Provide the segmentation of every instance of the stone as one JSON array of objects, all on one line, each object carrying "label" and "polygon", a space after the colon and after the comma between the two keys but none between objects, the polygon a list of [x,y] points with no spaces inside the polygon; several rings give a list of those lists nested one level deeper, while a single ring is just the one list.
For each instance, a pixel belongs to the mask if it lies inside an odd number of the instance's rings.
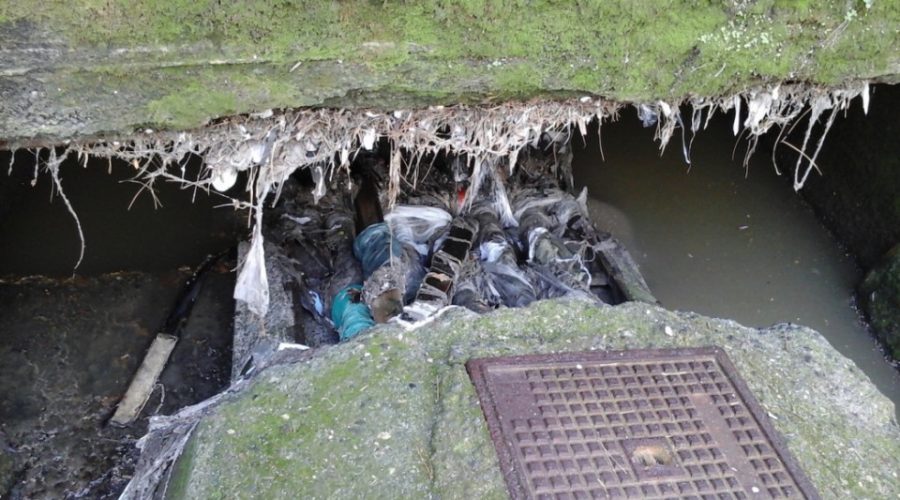
[{"label": "stone", "polygon": [[7,448],[7,444],[4,439],[0,438],[0,495],[5,495],[12,486],[14,481],[16,469],[15,468],[15,461],[11,452]]},{"label": "stone", "polygon": [[884,256],[880,264],[873,268],[866,276],[859,288],[860,302],[877,337],[883,342],[894,359],[900,360],[900,243]]},{"label": "stone", "polygon": [[[507,494],[479,404],[464,365],[472,357],[585,350],[719,345],[725,350],[822,496],[826,498],[883,498],[896,493],[900,466],[900,432],[892,405],[853,363],[842,356],[817,332],[796,325],[778,325],[764,329],[747,328],[731,321],[666,310],[651,304],[631,302],[616,306],[600,306],[579,300],[563,299],[535,303],[526,308],[501,310],[482,316],[454,307],[416,329],[393,323],[377,326],[350,342],[321,350],[308,361],[267,369],[244,391],[203,420],[180,460],[169,490],[171,498],[294,498],[355,497],[430,498],[506,498]],[[279,417],[290,413],[289,422]]]}]

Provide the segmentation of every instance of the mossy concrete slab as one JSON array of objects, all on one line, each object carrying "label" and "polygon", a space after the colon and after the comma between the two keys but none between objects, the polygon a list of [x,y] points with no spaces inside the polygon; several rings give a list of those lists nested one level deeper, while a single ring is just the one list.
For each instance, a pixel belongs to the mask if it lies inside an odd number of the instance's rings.
[{"label": "mossy concrete slab", "polygon": [[629,303],[614,307],[562,300],[536,303],[526,309],[507,309],[480,317],[461,309],[449,309],[438,319],[410,331],[398,325],[381,326],[348,343],[322,350],[312,361],[265,370],[252,387],[202,422],[179,466],[171,496],[175,498],[352,498],[506,498],[506,491],[473,386],[463,364],[473,357],[584,350],[718,345],[724,348],[824,498],[888,498],[900,493],[900,432],[892,405],[850,361],[840,355],[818,333],[803,327],[783,325],[761,330],[747,328],[730,321],[668,311],[654,305]]},{"label": "mossy concrete slab", "polygon": [[87,0],[75,3],[8,0],[0,4],[0,139],[16,143],[34,139],[55,140],[108,133],[127,133],[143,127],[182,129],[197,126],[214,117],[281,107],[322,106],[356,106],[381,108],[590,93],[622,101],[675,100],[689,95],[722,96],[762,83],[800,81],[829,86],[856,79],[896,80],[900,66],[898,53],[900,4],[890,1],[813,2],[805,0],[695,2],[691,0],[559,2],[547,0],[427,1],[414,2],[357,0],[300,2],[185,0]]}]

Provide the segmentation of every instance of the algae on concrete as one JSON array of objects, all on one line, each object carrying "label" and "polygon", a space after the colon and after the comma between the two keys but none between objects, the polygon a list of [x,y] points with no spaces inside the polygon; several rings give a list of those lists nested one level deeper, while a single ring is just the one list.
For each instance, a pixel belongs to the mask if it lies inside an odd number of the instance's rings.
[{"label": "algae on concrete", "polygon": [[[11,453],[6,449],[0,449],[0,492],[5,492],[11,487],[14,481],[16,469],[14,459]],[[2,440],[0,440],[0,447],[6,448],[9,446]]]},{"label": "algae on concrete", "polygon": [[312,361],[265,370],[252,387],[202,422],[190,445],[189,456],[179,462],[173,498],[297,498],[347,497],[390,498],[505,498],[506,492],[475,392],[463,365],[471,357],[584,350],[718,345],[724,348],[823,498],[885,498],[900,493],[900,432],[891,403],[879,393],[859,369],[830,346],[818,333],[803,327],[782,325],[760,330],[743,327],[734,322],[668,311],[654,305],[630,303],[612,307],[571,300],[537,302],[528,308],[502,310],[481,317],[454,307],[424,326],[411,330],[398,325],[379,326],[353,341],[323,350]]},{"label": "algae on concrete", "polygon": [[713,97],[731,94],[758,84],[793,81],[833,87],[856,79],[896,80],[900,61],[897,51],[900,4],[888,1],[813,2],[794,0],[695,2],[690,0],[557,2],[548,0],[384,1],[249,2],[122,0],[71,3],[10,0],[0,5],[0,139],[13,143],[34,139],[56,140],[107,133],[128,133],[143,127],[180,129],[195,127],[214,117],[281,107],[322,106],[400,107],[588,93],[622,101],[675,101],[690,95]]},{"label": "algae on concrete", "polygon": [[900,361],[900,243],[884,256],[883,261],[869,272],[859,288],[860,301],[870,321],[876,335],[884,342],[893,358]]}]

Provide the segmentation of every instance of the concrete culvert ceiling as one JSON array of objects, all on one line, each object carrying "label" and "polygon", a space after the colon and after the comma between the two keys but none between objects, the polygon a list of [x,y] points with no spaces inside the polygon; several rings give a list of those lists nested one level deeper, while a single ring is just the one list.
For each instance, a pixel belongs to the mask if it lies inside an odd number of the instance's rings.
[{"label": "concrete culvert ceiling", "polygon": [[37,138],[54,141],[105,134],[124,134],[146,127],[173,130],[195,128],[214,118],[280,108],[319,107],[391,110],[463,103],[503,102],[514,98],[599,96],[619,102],[679,102],[690,96],[719,97],[781,82],[802,82],[812,87],[838,88],[853,80],[896,82],[900,67],[897,51],[900,10],[896,2],[877,0],[814,2],[794,0],[729,0],[699,4],[688,0],[588,2],[517,1],[463,2],[432,0],[418,2],[324,1],[311,2],[183,1],[159,3],[130,0],[82,3],[78,6],[10,0],[0,6],[0,139],[12,142]]}]

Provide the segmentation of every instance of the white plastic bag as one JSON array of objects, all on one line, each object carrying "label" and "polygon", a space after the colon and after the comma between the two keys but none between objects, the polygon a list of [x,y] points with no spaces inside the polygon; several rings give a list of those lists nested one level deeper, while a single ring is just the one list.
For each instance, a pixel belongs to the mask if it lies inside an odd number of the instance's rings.
[{"label": "white plastic bag", "polygon": [[250,310],[259,317],[263,317],[267,313],[269,304],[269,290],[265,262],[265,255],[263,245],[263,237],[261,231],[261,226],[258,221],[255,225],[250,248],[246,255],[236,282],[233,298],[245,302]]},{"label": "white plastic bag", "polygon": [[434,235],[449,224],[452,219],[451,214],[441,208],[424,206],[397,205],[385,218],[390,227],[392,234],[402,243],[414,246],[420,255],[428,255],[429,243]]}]

